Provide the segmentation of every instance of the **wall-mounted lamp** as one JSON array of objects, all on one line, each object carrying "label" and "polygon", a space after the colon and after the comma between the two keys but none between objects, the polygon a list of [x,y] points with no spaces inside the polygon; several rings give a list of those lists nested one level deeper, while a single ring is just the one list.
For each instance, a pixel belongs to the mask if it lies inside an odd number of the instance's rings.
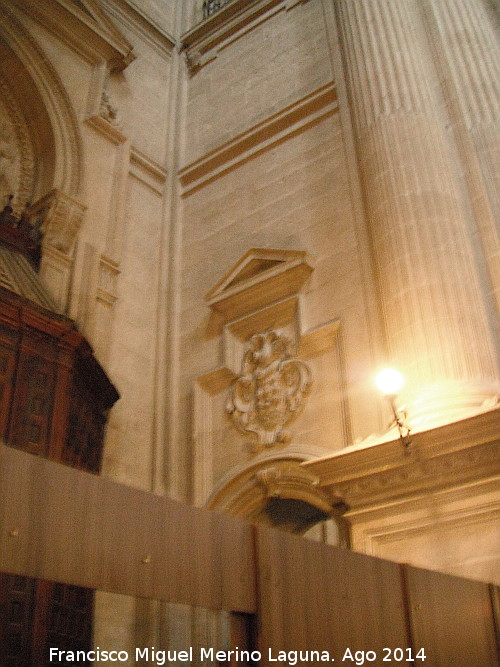
[{"label": "wall-mounted lamp", "polygon": [[404,385],[404,377],[398,370],[387,368],[379,372],[376,377],[375,381],[378,388],[386,397],[389,402],[394,420],[390,426],[396,426],[398,431],[401,442],[406,450],[411,445],[410,430],[407,420],[406,411],[402,408],[398,408],[396,404],[396,399],[400,390]]}]

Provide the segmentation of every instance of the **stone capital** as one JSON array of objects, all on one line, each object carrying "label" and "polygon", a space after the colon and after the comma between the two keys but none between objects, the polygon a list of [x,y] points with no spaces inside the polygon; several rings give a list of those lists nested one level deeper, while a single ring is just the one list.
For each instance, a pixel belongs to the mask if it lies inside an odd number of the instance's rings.
[{"label": "stone capital", "polygon": [[29,208],[28,213],[31,222],[43,235],[42,247],[51,247],[67,255],[72,253],[75,241],[82,222],[86,206],[72,197],[57,189],[53,190]]}]

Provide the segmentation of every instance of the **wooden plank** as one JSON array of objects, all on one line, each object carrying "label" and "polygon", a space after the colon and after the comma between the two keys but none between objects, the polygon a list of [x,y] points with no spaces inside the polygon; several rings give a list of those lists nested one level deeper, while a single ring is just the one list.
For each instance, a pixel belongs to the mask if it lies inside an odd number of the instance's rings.
[{"label": "wooden plank", "polygon": [[2,445],[0,449],[0,571],[19,574],[113,592],[219,609],[251,613],[255,611],[255,573],[252,529],[250,525],[227,516],[195,508],[54,463]]},{"label": "wooden plank", "polygon": [[[383,664],[384,648],[408,650],[409,646],[403,593],[399,565],[368,556],[346,551],[286,534],[257,527],[258,586],[260,602],[260,649],[262,653],[262,665],[280,664],[272,661],[283,651],[327,651],[330,660],[355,664],[354,653],[372,651],[377,655],[374,664]],[[298,663],[314,662],[317,656],[302,654]],[[354,659],[347,658],[349,650]]]},{"label": "wooden plank", "polygon": [[425,664],[434,667],[498,667],[495,642],[493,615],[488,584],[421,569],[409,566],[404,566],[408,597],[408,605],[412,638],[416,650],[423,647],[427,658]]},{"label": "wooden plank", "polygon": [[493,616],[493,623],[496,640],[497,656],[499,666],[500,664],[500,587],[490,584],[489,587]]}]

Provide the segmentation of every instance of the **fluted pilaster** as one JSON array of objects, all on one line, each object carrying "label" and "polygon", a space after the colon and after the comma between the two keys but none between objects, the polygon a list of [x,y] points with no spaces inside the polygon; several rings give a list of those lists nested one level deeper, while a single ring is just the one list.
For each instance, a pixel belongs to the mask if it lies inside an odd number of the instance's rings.
[{"label": "fluted pilaster", "polygon": [[498,123],[500,88],[500,55],[493,14],[488,9],[489,0],[435,0],[429,3],[428,16],[432,13],[432,17],[436,23],[451,76],[457,90],[461,93],[457,98],[468,129],[494,124]]},{"label": "fluted pilaster", "polygon": [[459,155],[461,159],[465,182],[488,271],[497,312],[500,308],[500,142],[500,51],[498,47],[498,27],[491,0],[477,0],[466,2],[459,0],[424,0],[427,10],[425,14],[428,30],[444,87]]},{"label": "fluted pilaster", "polygon": [[[448,121],[443,91],[433,62],[420,0],[340,0],[335,4],[343,44],[346,80],[350,99],[360,172],[370,229],[390,359],[407,373],[410,399],[444,386],[454,401],[471,404],[483,400],[498,376],[494,342],[486,312],[458,176],[458,167],[446,128]],[[467,390],[467,398],[460,398],[459,385]]]}]

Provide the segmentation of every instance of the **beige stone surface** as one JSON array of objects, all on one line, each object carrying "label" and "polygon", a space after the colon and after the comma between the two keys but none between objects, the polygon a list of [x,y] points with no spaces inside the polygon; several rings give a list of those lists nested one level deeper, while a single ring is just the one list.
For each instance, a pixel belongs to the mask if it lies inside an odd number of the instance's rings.
[{"label": "beige stone surface", "polygon": [[389,437],[380,437],[303,465],[308,472],[318,476],[321,488],[344,507],[344,517],[349,526],[352,549],[401,562],[486,581],[496,582],[500,580],[499,560],[500,530],[499,460],[500,434],[498,429],[499,409],[497,408],[439,428],[410,434],[410,445],[402,443],[394,429]]},{"label": "beige stone surface", "polygon": [[191,162],[328,82],[332,79],[320,3],[310,2],[289,11],[280,11],[267,19],[258,21],[253,29],[245,30],[217,53],[217,58],[198,71],[190,80],[187,91],[185,164]]},{"label": "beige stone surface", "polygon": [[[457,174],[456,157],[446,132],[446,114],[451,109],[442,109],[442,91],[437,87],[438,75],[427,40],[421,3],[406,1],[399,3],[339,2],[338,14],[346,50],[345,67],[346,77],[353,102],[352,113],[359,156],[359,163],[373,245],[390,359],[408,374],[406,400],[413,400],[429,386],[452,380],[465,386],[469,382],[494,382],[498,372],[495,321],[488,320],[489,298],[481,291],[482,271],[475,263],[474,240],[469,231],[469,212],[463,205]],[[398,66],[384,39],[379,37],[389,24],[398,26],[397,36],[401,46],[402,68]],[[373,57],[366,59],[366,45]]]},{"label": "beige stone surface", "polygon": [[[342,147],[337,134],[338,116],[332,116],[307,132],[265,153],[187,197],[185,201],[184,250],[184,264],[187,268],[183,282],[184,302],[192,301],[196,305],[182,318],[184,364],[199,374],[201,357],[206,360],[201,372],[208,372],[221,362],[217,357],[218,339],[208,335],[206,307],[201,300],[206,286],[214,285],[221,276],[217,269],[225,259],[225,270],[250,246],[267,246],[305,250],[315,258],[315,268],[305,287],[301,307],[304,330],[319,326],[334,318],[340,318],[343,338],[348,343],[338,360],[326,359],[317,362],[323,373],[312,393],[309,410],[301,417],[303,426],[295,436],[296,440],[334,449],[346,444],[341,421],[331,430],[327,425],[318,439],[318,415],[323,413],[322,424],[332,424],[339,404],[331,392],[328,406],[326,385],[339,383],[342,372],[335,365],[345,365],[344,355],[370,354],[367,345],[363,352],[363,336],[367,343],[367,329],[354,339],[348,334],[352,327],[357,330],[366,319],[363,309],[363,285],[359,276],[353,281],[352,267],[359,259],[355,232],[349,226],[350,208],[347,185],[343,178],[331,179],[331,172],[344,173]],[[368,433],[371,426],[366,421],[359,425],[359,436]],[[198,336],[202,340],[193,348],[193,343]],[[185,379],[189,381],[190,373],[187,369]]]},{"label": "beige stone surface", "polygon": [[[498,121],[498,53],[494,15],[491,2],[448,0],[237,0],[203,24],[201,0],[95,0],[87,25],[75,3],[15,0],[0,6],[0,117],[15,136],[13,164],[0,162],[0,195],[13,185],[17,208],[28,195],[35,207],[56,192],[80,214],[70,243],[61,243],[52,232],[45,238],[41,274],[61,310],[77,321],[122,396],[109,416],[103,472],[122,482],[198,504],[214,499],[245,513],[256,499],[255,470],[325,456],[334,458],[358,440],[366,448],[370,434],[386,431],[390,417],[371,380],[382,361],[399,365],[407,374],[406,392],[399,400],[413,400],[413,431],[452,423],[468,414],[494,409],[499,380]],[[379,533],[366,541],[360,521],[353,521],[357,548],[402,561],[415,553],[415,563],[469,576],[492,577],[496,566],[494,526],[489,513],[497,499],[481,480],[461,495],[450,491],[420,498],[416,506],[403,487],[398,513],[377,516]],[[297,356],[311,368],[313,383],[303,411],[289,426],[291,443],[256,455],[230,423],[225,410],[228,387],[237,374],[248,337],[272,328],[292,339]],[[313,270],[279,305],[268,298],[267,288],[252,297],[253,312],[237,303],[220,313],[204,297],[251,248],[307,252]],[[213,625],[209,618],[123,603],[123,638],[130,642],[135,621],[163,618],[169,639]],[[114,632],[113,601],[102,599],[100,638]],[[323,540],[329,531],[321,526],[313,532]],[[291,473],[283,485],[290,489],[297,481]]]},{"label": "beige stone surface", "polygon": [[178,2],[174,0],[130,0],[130,4],[154,24],[158,26],[162,30],[172,35],[174,34],[176,29],[175,20],[175,13]]}]

